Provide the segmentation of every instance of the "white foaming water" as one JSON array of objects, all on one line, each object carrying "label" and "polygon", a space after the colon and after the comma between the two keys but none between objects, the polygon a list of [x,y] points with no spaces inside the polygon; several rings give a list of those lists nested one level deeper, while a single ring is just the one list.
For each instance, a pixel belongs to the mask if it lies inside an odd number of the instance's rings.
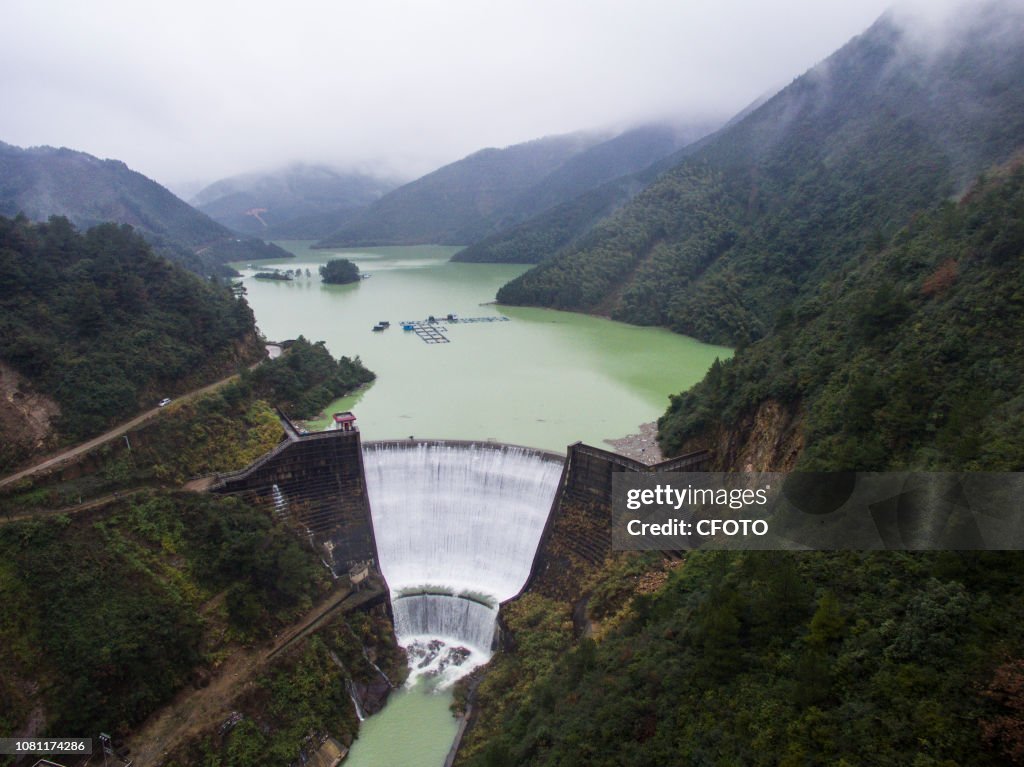
[{"label": "white foaming water", "polygon": [[557,486],[562,466],[533,452],[519,447],[478,445],[465,446],[420,444],[364,446],[364,467],[381,570],[391,589],[396,635],[409,652],[414,676],[436,673],[449,682],[490,659],[498,603],[516,595],[526,582]]},{"label": "white foaming water", "polygon": [[457,638],[471,647],[487,650],[491,649],[497,612],[497,607],[485,605],[468,599],[450,595],[429,594],[425,595],[401,596],[392,600],[396,634],[401,637],[408,637],[423,640],[439,637]]},{"label": "white foaming water", "polygon": [[346,679],[346,688],[352,702],[353,702],[359,723],[365,721],[365,714],[358,698],[356,694],[354,685],[350,679]]},{"label": "white foaming water", "polygon": [[272,492],[274,500],[275,512],[275,517],[280,518],[288,512],[288,503],[286,498],[277,484],[273,484],[272,488]]}]

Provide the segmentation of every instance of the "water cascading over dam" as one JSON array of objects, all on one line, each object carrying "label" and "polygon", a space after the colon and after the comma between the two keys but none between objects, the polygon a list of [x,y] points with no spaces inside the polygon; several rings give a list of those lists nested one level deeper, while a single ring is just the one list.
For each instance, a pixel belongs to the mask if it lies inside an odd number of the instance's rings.
[{"label": "water cascading over dam", "polygon": [[441,672],[449,681],[490,658],[499,603],[517,595],[527,580],[563,468],[560,458],[525,448],[504,445],[433,443],[383,443],[364,445],[363,460],[380,567],[390,589],[397,637],[410,652],[415,670]]}]

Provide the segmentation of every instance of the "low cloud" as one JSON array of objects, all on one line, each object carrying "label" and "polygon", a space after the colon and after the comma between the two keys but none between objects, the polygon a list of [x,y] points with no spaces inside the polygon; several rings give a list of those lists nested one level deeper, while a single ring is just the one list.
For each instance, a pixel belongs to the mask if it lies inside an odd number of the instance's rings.
[{"label": "low cloud", "polygon": [[689,119],[726,118],[766,92],[781,87],[870,25],[888,4],[884,0],[848,1],[792,0],[771,4],[742,0],[705,4],[658,0],[553,0],[543,3],[440,0],[431,3],[382,0],[372,3],[298,2],[285,6],[263,2],[138,4],[121,0],[94,0],[88,3],[14,0],[5,5],[5,24],[0,32],[0,94],[6,107],[0,114],[0,140],[21,145],[63,145],[120,160],[166,184],[177,185],[304,160],[411,178],[485,146],[502,146],[542,136],[662,118]]}]

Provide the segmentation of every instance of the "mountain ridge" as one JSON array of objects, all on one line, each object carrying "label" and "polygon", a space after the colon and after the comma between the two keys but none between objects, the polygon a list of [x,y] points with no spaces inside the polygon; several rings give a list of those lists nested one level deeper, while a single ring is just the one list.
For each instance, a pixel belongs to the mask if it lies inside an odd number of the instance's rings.
[{"label": "mountain ridge", "polygon": [[140,232],[163,255],[195,271],[205,273],[222,272],[228,261],[289,257],[282,249],[253,238],[243,238],[187,204],[164,187],[116,159],[102,159],[74,149],[43,146],[24,149],[0,141],[0,214],[10,216],[23,213],[32,220],[44,221],[53,216],[65,216],[82,230],[106,222],[128,224]]},{"label": "mountain ridge", "polygon": [[[500,149],[482,149],[391,192],[319,244],[324,247],[382,244],[419,244],[432,243],[461,245],[487,243],[518,225],[598,189],[618,178],[651,166],[712,129],[712,122],[694,121],[690,123],[647,123],[614,134],[578,133],[542,138]],[[489,253],[484,244],[483,249],[471,247],[456,256],[456,261],[493,261],[506,259]],[[603,200],[606,192],[597,192]]]},{"label": "mountain ridge", "polygon": [[270,172],[243,174],[222,179],[203,188],[189,201],[199,210],[230,229],[253,236],[270,239],[320,239],[327,236],[381,196],[397,186],[395,182],[356,172],[342,172],[324,165],[309,165],[298,163]]},{"label": "mountain ridge", "polygon": [[489,230],[488,219],[497,209],[547,175],[570,157],[597,143],[598,137],[576,133],[537,139],[503,148],[484,148],[427,174],[383,196],[338,231],[318,243],[318,247],[423,244],[461,245],[478,239]]},{"label": "mountain ridge", "polygon": [[456,254],[452,261],[538,263],[549,254],[587,232],[600,220],[606,217],[630,200],[679,156],[711,129],[712,123],[695,122],[691,125],[649,124],[628,130],[571,159],[526,193],[503,220],[493,226],[494,231]]},{"label": "mountain ridge", "polygon": [[[708,138],[620,210],[589,233],[498,291],[499,302],[609,313],[613,318],[644,325],[660,325],[707,341],[741,344],[766,334],[776,313],[807,286],[825,279],[866,242],[897,230],[913,212],[951,195],[987,165],[1007,159],[1024,131],[1024,95],[1016,84],[1024,79],[1024,57],[1018,41],[1024,38],[1023,13],[994,4],[957,23],[960,36],[941,51],[918,51],[889,14],[880,18],[871,28],[741,119]],[[679,205],[683,201],[701,216],[692,216]]]}]

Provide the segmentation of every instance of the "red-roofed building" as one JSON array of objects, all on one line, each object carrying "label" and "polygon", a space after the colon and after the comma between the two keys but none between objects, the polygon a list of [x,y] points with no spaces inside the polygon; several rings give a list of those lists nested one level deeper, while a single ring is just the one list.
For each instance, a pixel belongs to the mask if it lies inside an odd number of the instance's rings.
[{"label": "red-roofed building", "polygon": [[346,411],[341,413],[335,413],[333,416],[335,430],[340,430],[348,432],[358,430],[355,425],[356,417],[350,412]]}]

